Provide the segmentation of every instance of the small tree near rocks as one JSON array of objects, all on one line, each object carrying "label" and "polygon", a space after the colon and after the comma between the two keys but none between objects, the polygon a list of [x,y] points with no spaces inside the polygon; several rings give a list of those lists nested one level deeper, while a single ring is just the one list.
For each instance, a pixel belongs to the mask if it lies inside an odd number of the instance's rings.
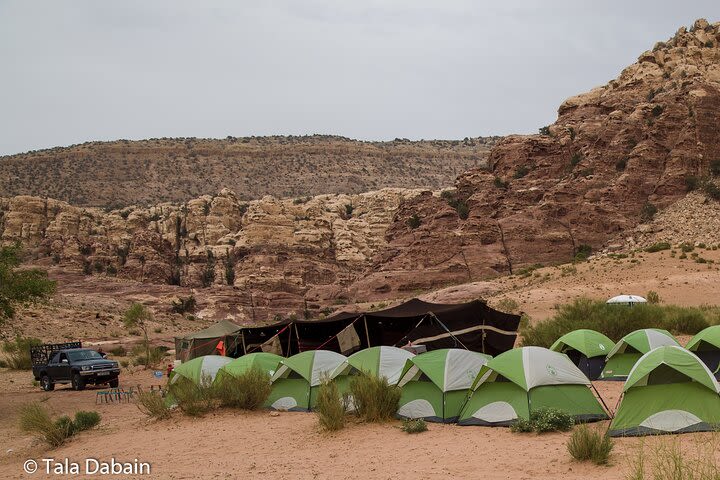
[{"label": "small tree near rocks", "polygon": [[131,329],[140,329],[143,334],[143,339],[145,350],[145,369],[147,369],[151,359],[149,338],[148,333],[149,323],[153,318],[151,311],[146,307],[139,303],[133,303],[125,313],[123,318],[123,322],[126,328]]}]

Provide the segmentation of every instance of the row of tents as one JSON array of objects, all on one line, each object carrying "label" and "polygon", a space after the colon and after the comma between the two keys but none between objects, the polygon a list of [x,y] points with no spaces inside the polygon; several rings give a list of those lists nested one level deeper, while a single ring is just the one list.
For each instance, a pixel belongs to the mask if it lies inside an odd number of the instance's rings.
[{"label": "row of tents", "polygon": [[176,358],[184,362],[200,356],[217,354],[236,358],[253,352],[268,352],[287,357],[302,352],[323,349],[347,355],[356,351],[375,346],[387,346],[422,345],[428,350],[448,348],[459,348],[496,355],[513,348],[521,316],[498,311],[488,306],[486,302],[478,300],[460,304],[439,304],[426,302],[415,298],[396,306],[381,310],[358,312],[342,312],[323,319],[313,320],[285,320],[266,326],[243,327],[225,320],[193,334],[175,339]]},{"label": "row of tents", "polygon": [[[568,333],[559,338],[549,349],[564,353],[592,380],[626,380],[630,372],[640,358],[649,351],[662,346],[674,346],[681,347],[679,343],[668,331],[660,329],[642,329],[631,332],[615,343],[606,336],[594,330],[580,329]],[[710,370],[716,377],[720,376],[720,324],[706,328],[695,335],[684,348],[694,353]]]},{"label": "row of tents", "polygon": [[[389,346],[373,347],[359,351],[347,357],[329,350],[311,350],[286,358],[270,353],[252,353],[236,359],[211,355],[194,359],[177,367],[170,378],[171,384],[182,378],[198,383],[204,378],[216,381],[224,377],[236,377],[251,368],[259,368],[267,373],[273,387],[266,406],[278,410],[313,411],[321,383],[325,377],[336,382],[341,392],[347,393],[353,375],[366,374],[385,377],[389,383],[402,390],[398,417],[467,425],[507,426],[541,408],[549,407],[563,410],[582,422],[609,419],[612,415],[585,372],[599,372],[598,378],[625,380],[622,398],[610,425],[609,435],[622,436],[713,430],[720,426],[720,387],[708,364],[713,365],[720,349],[720,326],[713,326],[699,333],[683,349],[668,332],[652,329],[633,332],[615,344],[602,334],[589,330],[578,330],[564,335],[549,349],[538,347],[514,348],[495,357],[463,349],[440,349],[416,355],[406,350]],[[598,366],[593,363],[599,358],[603,360]]]}]

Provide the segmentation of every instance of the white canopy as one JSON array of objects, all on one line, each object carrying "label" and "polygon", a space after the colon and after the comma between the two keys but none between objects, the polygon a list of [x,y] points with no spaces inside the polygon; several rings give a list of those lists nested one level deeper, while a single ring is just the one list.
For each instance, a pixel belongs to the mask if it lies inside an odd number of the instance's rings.
[{"label": "white canopy", "polygon": [[638,303],[647,303],[646,299],[640,296],[634,295],[619,295],[614,297],[613,297],[606,301],[607,304],[623,304],[630,305]]}]

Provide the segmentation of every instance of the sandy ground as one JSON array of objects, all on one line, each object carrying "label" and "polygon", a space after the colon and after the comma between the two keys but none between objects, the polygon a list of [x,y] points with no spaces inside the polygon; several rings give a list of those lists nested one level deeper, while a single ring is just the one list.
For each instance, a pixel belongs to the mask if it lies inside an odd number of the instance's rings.
[{"label": "sandy ground", "polygon": [[[319,432],[314,414],[218,411],[198,420],[177,414],[167,421],[157,422],[146,419],[133,404],[95,404],[96,390],[75,392],[64,386],[49,394],[32,385],[31,374],[0,369],[0,478],[46,478],[39,473],[32,476],[21,473],[24,460],[48,457],[81,461],[88,457],[106,460],[131,461],[135,459],[152,463],[152,477],[165,479],[216,478],[452,478],[523,479],[626,479],[630,463],[644,443],[637,439],[618,439],[609,466],[600,467],[573,461],[566,451],[567,432],[542,435],[511,433],[508,429],[431,424],[429,432],[413,436],[400,431],[398,421],[382,425],[353,424],[335,435]],[[484,295],[493,305],[511,299],[536,322],[551,317],[555,305],[583,296],[601,299],[621,293],[645,294],[649,290],[656,290],[665,302],[686,305],[715,304],[720,272],[716,264],[702,264],[670,257],[668,251],[619,260],[604,258],[577,265],[574,270],[566,266],[540,268],[527,277],[519,275],[444,289],[423,298],[453,302]],[[56,414],[73,414],[78,410],[97,410],[104,418],[99,428],[82,433],[60,448],[51,450],[30,436],[20,432],[17,426],[17,409],[31,401],[41,401]],[[705,433],[644,440],[646,445],[673,439],[689,452],[718,440]],[[616,407],[621,387],[619,382],[596,382],[596,386],[611,409]],[[123,372],[122,383],[125,387],[157,383],[148,371]],[[700,256],[720,262],[720,252],[699,250]],[[169,335],[170,327],[157,337]]]},{"label": "sandy ground", "polygon": [[[514,434],[506,428],[462,427],[451,425],[429,424],[429,432],[411,436],[401,431],[399,422],[375,425],[352,422],[339,433],[321,433],[313,413],[216,411],[201,418],[188,418],[176,412],[170,420],[150,421],[132,404],[95,404],[96,387],[77,393],[64,386],[48,394],[31,385],[28,373],[3,370],[0,374],[0,412],[0,478],[59,478],[38,473],[31,475],[23,473],[23,462],[28,459],[50,458],[80,462],[93,458],[103,461],[142,461],[151,463],[151,478],[172,479],[250,478],[307,479],[352,479],[356,478],[387,479],[449,478],[524,479],[626,479],[632,460],[638,456],[643,441],[639,439],[618,439],[608,467],[573,461],[565,449],[570,433],[532,434]],[[72,414],[78,410],[97,410],[103,418],[99,428],[78,435],[59,448],[50,449],[31,436],[20,432],[17,426],[17,412],[20,405],[39,400],[55,414]],[[678,441],[688,451],[718,440],[705,434],[690,434],[645,440],[644,443]],[[612,410],[616,407],[622,385],[618,382],[596,382],[597,389]],[[123,376],[124,386],[156,383],[150,372],[138,371]],[[607,422],[601,422],[595,428],[607,428]],[[121,478],[144,478],[131,475]]]}]

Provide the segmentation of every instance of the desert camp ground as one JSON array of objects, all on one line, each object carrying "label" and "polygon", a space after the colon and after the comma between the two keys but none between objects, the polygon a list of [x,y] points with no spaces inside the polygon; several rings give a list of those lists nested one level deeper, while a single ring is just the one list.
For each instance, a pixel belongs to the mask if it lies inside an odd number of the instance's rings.
[{"label": "desert camp ground", "polygon": [[[32,385],[29,373],[3,370],[0,374],[0,410],[11,414],[0,416],[0,472],[4,478],[31,478],[20,473],[24,459],[51,455],[57,458],[81,459],[90,456],[125,459],[139,458],[150,461],[158,478],[443,478],[450,476],[461,478],[543,478],[626,478],[641,449],[649,461],[657,452],[678,449],[690,460],[716,451],[717,434],[711,433],[618,438],[608,467],[573,461],[566,450],[569,433],[517,434],[504,427],[466,426],[428,422],[429,432],[411,436],[401,431],[399,421],[376,425],[353,422],[337,433],[320,432],[315,414],[264,410],[252,413],[218,409],[199,419],[177,414],[165,421],[150,421],[132,404],[95,404],[95,389],[76,392],[63,385],[49,394]],[[634,278],[616,290],[642,292],[656,287],[664,299],[679,303],[684,301],[703,303],[708,297],[709,280],[717,274],[699,266],[661,272],[653,257],[639,264],[603,267],[590,271],[593,263],[578,265],[578,274],[532,285],[532,279],[509,279],[516,283],[515,290],[507,290],[497,298],[515,297],[525,307],[526,298],[538,300],[527,303],[535,321],[544,317],[536,310],[546,304],[545,318],[551,314],[553,304],[570,295],[578,295],[596,288],[609,290],[613,280],[621,277],[615,270],[631,269]],[[70,440],[60,448],[51,450],[28,435],[18,432],[16,413],[20,405],[40,400],[56,415],[73,413],[78,410],[96,410],[104,417],[101,425]],[[593,385],[611,411],[616,411],[624,385],[624,381],[593,381]],[[150,373],[137,367],[130,367],[121,377],[123,385],[149,385],[158,383]],[[583,370],[580,357],[595,358],[590,348],[580,355],[576,338],[557,346]],[[421,394],[431,402],[444,392],[434,382],[432,391]],[[707,341],[695,340],[696,352],[702,357]],[[583,287],[586,278],[600,278],[601,284]],[[691,346],[690,336],[677,337],[679,344]],[[592,425],[607,429],[611,421],[605,420]],[[587,335],[579,334],[579,341],[586,341]],[[452,298],[452,292],[445,292],[444,298]],[[549,297],[547,292],[556,292],[556,297]],[[696,285],[690,290],[685,282]],[[607,352],[614,347],[604,345]]]}]

